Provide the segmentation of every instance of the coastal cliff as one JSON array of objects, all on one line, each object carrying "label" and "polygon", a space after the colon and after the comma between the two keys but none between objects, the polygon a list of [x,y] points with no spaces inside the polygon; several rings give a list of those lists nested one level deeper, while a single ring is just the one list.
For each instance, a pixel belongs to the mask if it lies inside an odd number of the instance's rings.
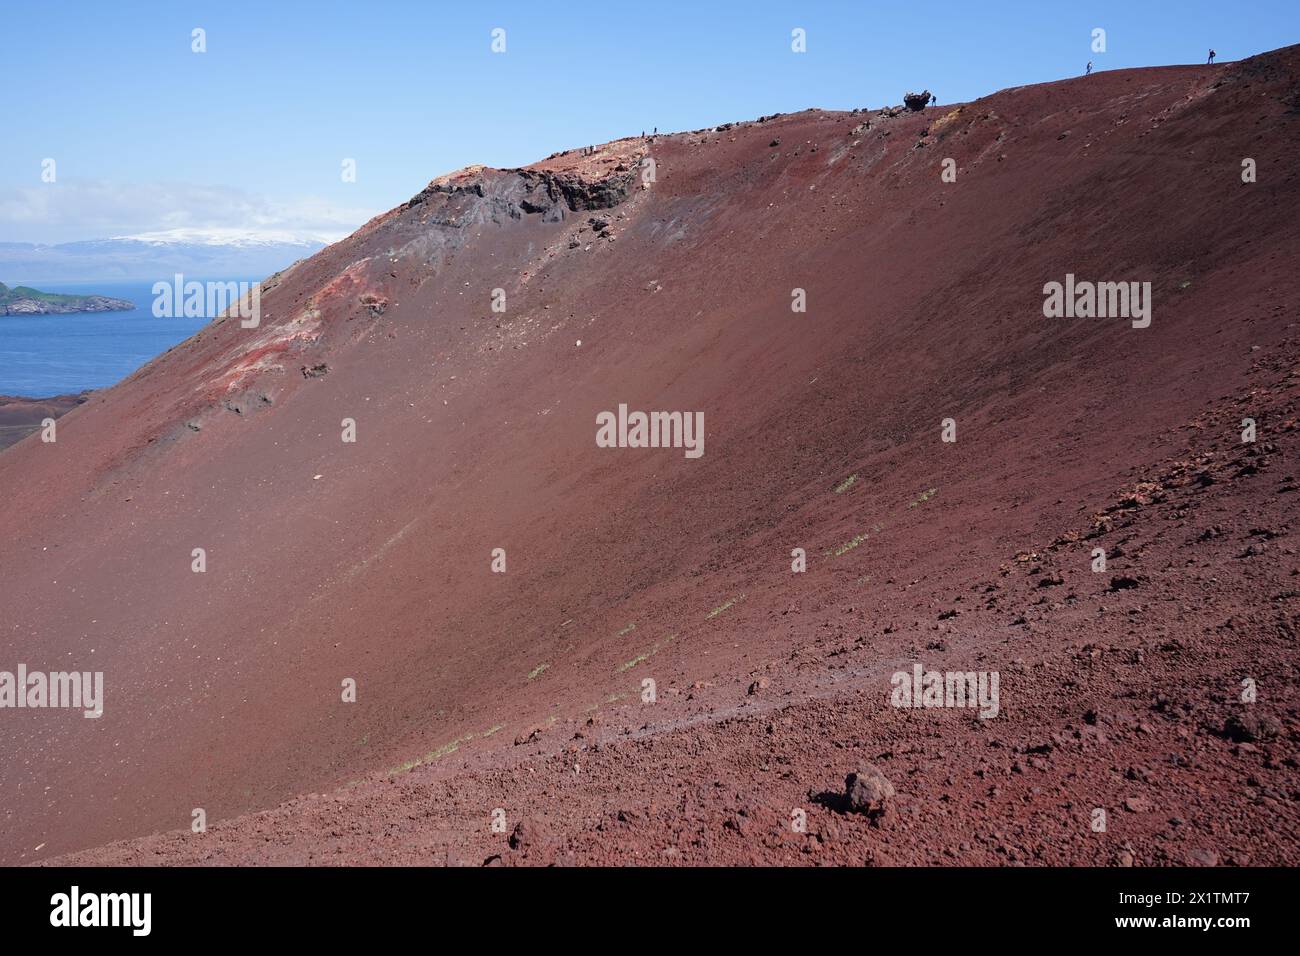
[{"label": "coastal cliff", "polygon": [[91,313],[132,310],[136,306],[130,301],[99,295],[84,296],[41,292],[33,288],[22,286],[11,288],[0,282],[0,315],[29,315]]}]

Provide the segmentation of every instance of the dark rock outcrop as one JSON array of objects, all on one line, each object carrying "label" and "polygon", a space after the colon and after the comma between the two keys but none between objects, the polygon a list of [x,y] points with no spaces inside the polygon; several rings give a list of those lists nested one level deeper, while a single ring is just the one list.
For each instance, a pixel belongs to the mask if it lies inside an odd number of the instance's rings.
[{"label": "dark rock outcrop", "polygon": [[908,92],[904,97],[904,104],[910,111],[921,111],[927,106],[931,97],[931,92],[927,89],[920,93]]}]

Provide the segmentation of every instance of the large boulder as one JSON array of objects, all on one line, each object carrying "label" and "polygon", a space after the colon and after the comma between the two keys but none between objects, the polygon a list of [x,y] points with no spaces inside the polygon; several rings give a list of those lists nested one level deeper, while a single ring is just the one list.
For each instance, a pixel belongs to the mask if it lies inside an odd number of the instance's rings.
[{"label": "large boulder", "polygon": [[931,97],[930,91],[928,89],[920,93],[908,92],[904,97],[904,104],[909,110],[916,111],[922,111],[927,105]]}]

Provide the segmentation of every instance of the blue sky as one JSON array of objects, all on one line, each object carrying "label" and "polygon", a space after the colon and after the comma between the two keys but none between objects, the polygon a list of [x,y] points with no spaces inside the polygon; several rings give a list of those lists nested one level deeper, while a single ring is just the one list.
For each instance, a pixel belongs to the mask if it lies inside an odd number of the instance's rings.
[{"label": "blue sky", "polygon": [[[804,108],[876,107],[897,103],[907,89],[929,87],[943,103],[972,99],[998,89],[1078,74],[1090,58],[1098,70],[1203,61],[1210,45],[1227,61],[1300,41],[1300,0],[1140,2],[803,2],[489,3],[224,0],[218,3],[74,2],[8,3],[3,18],[6,53],[0,101],[7,141],[0,151],[0,241],[56,241],[177,228],[213,228],[340,234],[408,198],[435,175],[473,163],[520,166],[558,150],[650,130],[676,131]],[[791,53],[791,29],[807,30],[807,53]],[[207,53],[191,52],[191,30],[206,30]],[[44,158],[56,159],[56,183],[40,182]],[[491,30],[506,30],[506,53],[491,52]],[[357,182],[341,181],[342,159],[356,159]],[[1107,52],[1090,50],[1095,27],[1106,29]]]}]

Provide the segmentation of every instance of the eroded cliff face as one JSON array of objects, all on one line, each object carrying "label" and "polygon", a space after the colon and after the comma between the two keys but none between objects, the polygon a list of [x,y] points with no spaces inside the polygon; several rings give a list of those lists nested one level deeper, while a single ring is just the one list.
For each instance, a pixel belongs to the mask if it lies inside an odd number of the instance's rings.
[{"label": "eroded cliff face", "polygon": [[[1267,396],[1259,421],[1288,421],[1297,294],[1295,50],[1228,67],[1116,71],[914,112],[802,113],[574,150],[521,170],[462,169],[264,285],[258,326],[222,319],[59,420],[58,443],[24,442],[0,455],[0,492],[8,502],[0,562],[7,598],[0,659],[105,672],[105,715],[96,721],[26,710],[0,719],[0,747],[21,757],[0,765],[0,861],[13,862],[187,825],[197,805],[214,821],[377,774],[361,803],[391,822],[386,771],[421,787],[475,767],[482,775],[444,793],[464,830],[497,779],[542,802],[568,793],[574,853],[614,855],[590,828],[619,789],[618,759],[643,768],[634,849],[687,818],[696,859],[734,859],[742,845],[714,833],[735,808],[699,780],[739,780],[749,819],[806,804],[884,738],[900,762],[893,786],[936,826],[973,827],[980,748],[957,717],[937,728],[889,708],[889,675],[899,663],[942,654],[955,667],[1003,672],[1005,752],[1058,735],[1062,756],[1007,814],[1018,827],[1048,804],[1103,763],[1154,761],[1173,738],[1107,725],[1118,750],[1102,761],[1059,706],[1079,684],[1118,713],[1140,673],[1106,669],[1108,656],[1162,661],[1159,680],[1210,688],[1224,664],[1205,646],[1174,659],[1160,647],[1220,624],[1179,609],[1210,583],[1186,574],[1179,549],[1202,530],[1193,496],[1208,487],[1233,514],[1221,546],[1206,544],[1205,574],[1233,585],[1215,597],[1235,620],[1230,663],[1283,664],[1276,621],[1250,615],[1244,552],[1247,515],[1296,496],[1225,491],[1252,465],[1224,424]],[[1152,282],[1152,323],[1043,317],[1043,286],[1066,278]],[[597,416],[620,407],[703,413],[707,452],[597,446]],[[906,787],[933,731],[969,793],[941,815],[933,792]],[[1106,510],[1150,474],[1169,485],[1132,529],[1133,507]],[[1160,728],[1190,733],[1225,716],[1217,699]],[[1093,534],[1135,588],[1090,573]],[[1062,830],[1047,856],[1095,859]],[[1230,790],[1231,766],[1212,761],[1206,792]],[[683,764],[646,755],[658,738],[681,746]],[[925,847],[901,836],[899,860],[926,863]],[[803,860],[800,847],[777,840],[761,852]],[[1249,570],[1282,591],[1282,565]],[[1183,482],[1192,461],[1220,480]],[[1258,182],[1242,183],[1242,157],[1258,163]],[[550,783],[530,790],[523,759]],[[956,421],[957,442],[940,442],[943,420]],[[793,549],[806,552],[807,571],[791,573]],[[1283,544],[1250,556],[1275,562]]]},{"label": "eroded cliff face", "polygon": [[485,201],[464,206],[458,215],[434,220],[444,225],[465,225],[478,222],[502,222],[502,217],[518,219],[525,215],[541,215],[544,222],[562,222],[572,213],[613,208],[625,201],[631,194],[638,180],[636,170],[621,163],[613,173],[596,179],[589,179],[574,171],[558,173],[547,170],[489,170],[482,168],[461,173],[433,182],[408,202],[407,209],[423,204],[438,196],[473,196]]}]

